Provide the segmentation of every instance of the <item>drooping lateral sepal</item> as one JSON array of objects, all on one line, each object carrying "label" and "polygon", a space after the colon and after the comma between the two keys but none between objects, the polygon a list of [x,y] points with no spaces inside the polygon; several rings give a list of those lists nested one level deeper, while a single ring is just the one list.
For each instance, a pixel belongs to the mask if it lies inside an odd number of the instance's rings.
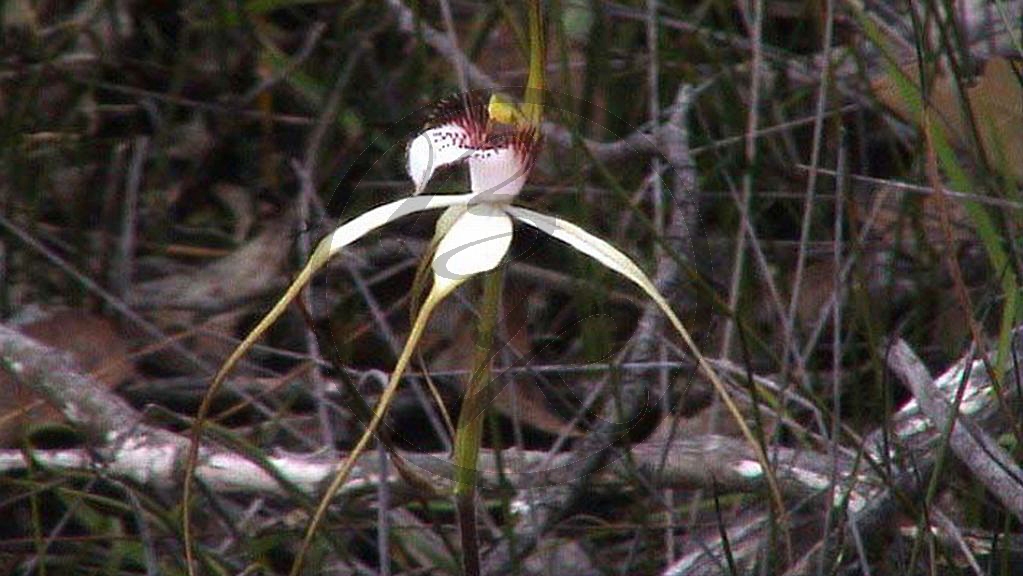
[{"label": "drooping lateral sepal", "polygon": [[[711,383],[750,445],[756,452],[758,461],[765,471],[770,471],[771,467],[763,448],[748,426],[726,387],[699,349],[692,337],[653,282],[632,259],[611,244],[568,221],[510,205],[506,210],[514,218],[547,234],[567,244],[579,252],[592,258],[607,268],[621,275],[643,290],[665,315],[696,361],[700,369]],[[784,510],[781,493],[773,474],[767,473],[766,478],[773,497],[780,510]]]},{"label": "drooping lateral sepal", "polygon": [[283,313],[317,271],[323,268],[331,258],[347,246],[380,227],[407,215],[428,210],[448,207],[466,203],[472,195],[445,195],[443,196],[423,196],[407,198],[376,207],[340,226],[330,235],[321,240],[310,257],[308,262],[282,296],[230,355],[215,376],[208,395],[214,394],[233,367]]}]

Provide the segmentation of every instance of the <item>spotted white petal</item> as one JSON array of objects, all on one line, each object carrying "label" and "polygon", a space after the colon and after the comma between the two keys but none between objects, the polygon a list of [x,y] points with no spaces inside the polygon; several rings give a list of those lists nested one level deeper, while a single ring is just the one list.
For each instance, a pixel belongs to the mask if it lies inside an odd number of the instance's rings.
[{"label": "spotted white petal", "polygon": [[422,193],[437,168],[463,161],[469,158],[476,151],[471,133],[458,123],[451,122],[429,129],[418,135],[410,144],[407,151],[407,171],[415,186],[414,194]]},{"label": "spotted white petal", "polygon": [[473,275],[493,269],[499,264],[509,248],[512,237],[512,222],[502,206],[488,203],[472,204],[451,226],[439,243],[432,262],[434,273],[434,285],[444,293],[449,292]]}]

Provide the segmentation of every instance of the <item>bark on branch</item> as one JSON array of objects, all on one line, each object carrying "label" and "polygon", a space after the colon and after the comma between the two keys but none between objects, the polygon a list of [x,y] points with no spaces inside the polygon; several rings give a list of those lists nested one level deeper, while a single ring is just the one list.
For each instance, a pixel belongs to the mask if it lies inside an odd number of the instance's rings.
[{"label": "bark on branch", "polygon": [[974,406],[967,406],[954,416],[950,400],[936,386],[927,369],[905,341],[898,339],[891,348],[887,357],[889,366],[902,380],[912,393],[921,410],[935,430],[943,431],[950,428],[949,445],[956,456],[1007,510],[1023,522],[1023,473],[1009,455],[981,428],[974,423],[969,413]]},{"label": "bark on branch", "polygon": [[[837,561],[859,559],[859,552],[887,540],[897,512],[905,507],[918,505],[933,472],[942,441],[943,424],[947,421],[957,394],[961,394],[957,426],[968,439],[952,439],[953,451],[964,450],[964,463],[981,479],[985,474],[997,491],[1018,480],[1015,464],[989,446],[968,454],[969,445],[981,446],[1007,429],[1006,418],[982,359],[967,354],[938,377],[931,379],[904,343],[898,343],[889,354],[890,368],[911,383],[916,399],[906,404],[894,415],[890,426],[873,431],[864,438],[862,449],[866,459],[853,474],[841,474],[834,504],[844,519],[836,531],[808,544],[801,557],[785,573],[792,575],[815,575],[823,564],[826,574]],[[727,529],[731,553],[740,568],[753,566],[767,541],[772,520],[766,513],[731,526]],[[668,568],[663,574],[719,575],[724,551],[720,538],[710,537],[699,547]],[[1004,386],[1008,409],[1018,411],[1020,402],[1018,386]],[[1014,354],[1023,355],[1023,328],[1017,328],[1014,334]],[[1022,367],[1014,366],[1014,371],[1006,376],[1005,382],[1017,382],[1023,375]],[[808,506],[803,518],[819,517],[820,507]],[[1013,496],[1005,504],[1010,511],[1017,501]],[[966,418],[971,422],[968,430],[961,424]],[[987,441],[977,440],[981,431]],[[846,507],[844,494],[850,494]]]},{"label": "bark on branch", "polygon": [[[13,329],[0,325],[0,363],[4,370],[47,399],[90,439],[90,449],[33,451],[32,460],[55,471],[103,469],[105,473],[142,485],[173,488],[180,480],[182,462],[189,442],[183,436],[143,423],[143,416],[119,397],[80,372],[69,356],[39,343]],[[658,470],[662,483],[672,487],[707,487],[713,484],[723,492],[751,492],[763,490],[764,477],[755,457],[742,441],[727,437],[710,435],[673,441],[669,447],[648,442],[631,448],[632,463],[647,471]],[[229,450],[208,444],[204,447],[196,475],[212,492],[287,495],[291,487],[311,495],[333,476],[338,462],[333,459],[292,454],[275,454],[259,462]],[[502,475],[516,489],[547,486],[573,481],[585,468],[586,459],[567,453],[553,456],[541,451],[510,451],[502,455],[503,471],[497,469],[497,456],[489,451],[481,456],[481,482],[496,487]],[[789,496],[802,497],[818,489],[828,473],[815,463],[822,461],[816,454],[784,449],[779,453],[779,480]],[[385,478],[381,476],[377,455],[364,457],[342,495],[374,488],[382,480],[399,489],[415,490],[391,466]],[[449,493],[453,467],[446,454],[403,453],[403,459],[425,473],[421,476],[433,480],[436,493]],[[595,481],[602,484],[619,484],[632,475],[631,466],[621,459],[600,471]],[[25,469],[29,464],[20,450],[0,450],[0,474]],[[661,463],[666,450],[670,457]]]}]

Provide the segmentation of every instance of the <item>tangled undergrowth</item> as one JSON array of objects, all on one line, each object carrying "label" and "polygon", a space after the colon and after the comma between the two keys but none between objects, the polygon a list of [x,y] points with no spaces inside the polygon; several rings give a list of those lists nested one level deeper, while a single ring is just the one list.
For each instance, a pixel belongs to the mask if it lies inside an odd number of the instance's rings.
[{"label": "tangled undergrowth", "polygon": [[[640,291],[528,226],[517,226],[500,269],[504,285],[491,365],[500,389],[483,424],[477,504],[479,555],[484,573],[561,574],[932,573],[1015,574],[1023,563],[1019,342],[1019,182],[1023,160],[1018,2],[919,3],[593,2],[544,1],[548,36],[542,149],[516,203],[560,217],[610,241],[653,278],[735,400],[756,446],[745,440],[685,345]],[[0,53],[0,445],[0,573],[185,573],[181,466],[196,411],[215,371],[294,279],[322,237],[369,209],[409,196],[407,149],[440,97],[482,90],[515,99],[528,76],[528,26],[519,3],[369,1],[340,3],[264,0],[231,3],[18,1],[3,5]],[[324,486],[359,439],[409,333],[436,219],[409,216],[331,259],[212,397],[192,501],[195,569],[204,573],[288,573]],[[458,514],[445,473],[475,354],[479,287],[469,284],[438,306],[383,423],[384,443],[359,458],[307,550],[306,573],[460,573]],[[452,166],[431,174],[430,195],[466,193],[470,170]],[[767,478],[775,479],[784,511],[773,505]]]}]

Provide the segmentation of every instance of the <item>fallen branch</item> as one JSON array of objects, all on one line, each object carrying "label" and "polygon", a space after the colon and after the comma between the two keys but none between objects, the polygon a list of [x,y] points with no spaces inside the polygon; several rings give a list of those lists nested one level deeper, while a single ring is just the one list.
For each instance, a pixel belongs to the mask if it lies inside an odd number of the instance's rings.
[{"label": "fallen branch", "polygon": [[[179,477],[178,462],[187,446],[179,435],[143,426],[136,429],[136,438],[146,438],[160,431],[160,442],[125,442],[100,456],[93,449],[34,450],[28,456],[19,449],[0,450],[0,475],[24,471],[31,465],[46,468],[53,473],[95,471],[142,486],[158,488],[176,487]],[[744,442],[729,437],[709,435],[674,442],[667,448],[671,455],[660,469],[664,446],[643,444],[632,447],[633,464],[651,474],[656,470],[662,488],[707,488],[715,485],[720,493],[761,493],[766,483],[758,463]],[[338,461],[334,458],[296,454],[278,454],[257,462],[242,454],[208,446],[195,475],[211,493],[288,497],[294,488],[309,496],[319,494],[321,487],[335,475]],[[545,468],[541,468],[549,456],[544,451],[508,451],[498,456],[492,449],[480,453],[479,475],[484,494],[502,485],[520,490],[562,485],[576,476],[584,462],[567,453],[556,456]],[[786,495],[794,498],[816,493],[827,483],[828,477],[821,455],[788,451],[780,458],[778,481]],[[419,497],[429,496],[389,465],[386,476],[381,474],[378,454],[368,454],[361,457],[351,477],[339,493],[339,497],[357,496],[374,491],[384,481],[396,492]],[[406,465],[420,470],[415,480],[432,479],[433,495],[450,493],[454,467],[446,453],[401,453]],[[621,458],[595,475],[594,485],[607,487],[630,484],[632,476],[631,465]]]},{"label": "fallen branch", "polygon": [[12,377],[43,397],[72,423],[91,438],[101,438],[103,443],[110,443],[129,433],[139,421],[137,412],[123,400],[110,392],[101,384],[80,372],[69,354],[50,348],[4,325],[0,325],[0,367]]},{"label": "fallen branch", "polygon": [[[838,560],[855,560],[863,549],[878,545],[892,534],[889,530],[899,510],[919,504],[942,446],[942,430],[928,414],[928,409],[915,399],[907,403],[893,416],[890,427],[877,429],[865,437],[862,446],[863,457],[873,466],[863,464],[852,474],[840,474],[834,505],[839,506],[849,499],[839,529],[814,541],[808,540],[800,558],[785,573],[792,576],[817,574],[822,562],[827,574]],[[988,371],[984,369],[984,361],[969,353],[935,379],[927,378],[929,384],[923,392],[924,403],[939,402],[948,410],[961,386],[959,424],[965,415],[977,431],[983,430],[986,437],[997,436],[1007,428],[999,399],[993,393]],[[773,521],[768,514],[762,513],[728,528],[730,550],[740,570],[751,567],[763,551]],[[721,573],[720,563],[724,553],[721,538],[714,534],[666,570],[663,574],[716,575]],[[1000,482],[1011,482],[1015,473],[1001,467],[1004,461],[986,461],[979,464],[985,474],[997,468]],[[1018,386],[1006,386],[1006,401],[1016,407],[1020,402]],[[1015,354],[1023,354],[1022,327],[1015,330]],[[805,514],[819,519],[820,506],[808,506]],[[1005,377],[1010,382],[1023,377],[1018,371]],[[918,384],[924,379],[916,373],[913,380]],[[976,456],[987,458],[986,452],[978,450]],[[902,366],[891,366],[898,373]],[[793,514],[794,523],[801,517]],[[947,422],[947,417],[935,421]],[[784,472],[781,466],[779,480]]]},{"label": "fallen branch", "polygon": [[[932,381],[902,342],[893,347],[892,365],[910,384],[917,398],[895,414],[888,443],[881,429],[864,438],[863,454],[876,464],[890,462],[891,476],[883,482],[876,469],[840,461],[840,485],[832,506],[846,505],[845,528],[810,545],[789,573],[814,573],[819,561],[855,556],[853,548],[861,540],[868,546],[881,538],[904,499],[919,497],[941,445],[941,432],[933,422],[946,422],[950,403],[962,385],[959,422],[952,434],[952,449],[989,488],[1016,514],[1018,469],[1003,456],[991,456],[990,436],[999,434],[1005,424],[983,363],[968,356]],[[180,480],[180,465],[188,444],[180,435],[143,423],[141,413],[76,369],[70,357],[40,344],[14,330],[0,325],[0,367],[55,405],[94,444],[88,449],[32,451],[30,464],[22,451],[0,449],[0,474],[24,470],[32,463],[55,472],[90,470],[152,488],[176,488]],[[596,474],[594,485],[613,486],[628,484],[636,472],[658,478],[661,487],[713,489],[718,493],[763,493],[765,477],[749,447],[736,438],[708,435],[675,440],[668,445],[645,443],[630,447],[629,458],[619,459]],[[335,459],[278,453],[259,460],[206,442],[195,475],[212,493],[289,496],[295,490],[314,496],[337,469]],[[587,461],[572,454],[509,450],[501,455],[503,470],[497,469],[497,454],[487,450],[480,457],[483,492],[506,483],[516,490],[561,485],[577,477]],[[779,486],[790,501],[817,502],[828,491],[830,460],[819,453],[778,447],[773,450]],[[360,460],[355,473],[339,494],[349,496],[368,494],[385,481],[401,494],[423,496],[422,490],[388,468],[386,475],[380,474],[380,462],[375,453]],[[728,530],[736,561],[754,561],[771,519],[765,515],[748,517]],[[453,466],[444,454],[404,453],[407,464],[425,472],[416,479],[430,478],[437,494],[447,494]],[[721,544],[712,540],[673,564],[668,573],[716,573]],[[1018,403],[1016,386],[1008,386],[1007,401]],[[819,506],[806,506],[808,515],[819,513]],[[980,429],[987,440],[976,440]]]},{"label": "fallen branch", "polygon": [[[69,356],[39,343],[13,329],[0,325],[0,363],[4,370],[59,408],[72,424],[82,429],[91,443],[88,449],[38,450],[31,453],[32,462],[57,472],[101,469],[106,474],[144,486],[175,487],[180,480],[180,463],[189,446],[185,437],[144,423],[142,415],[119,397],[79,371]],[[645,442],[631,447],[630,459],[621,459],[596,473],[595,482],[607,485],[624,484],[632,474],[632,464],[648,471],[659,470],[658,477],[665,487],[716,487],[721,492],[756,492],[763,491],[765,478],[753,452],[744,442],[728,437],[709,435],[672,441],[669,446]],[[276,454],[261,460],[206,443],[195,475],[211,492],[287,496],[293,488],[309,495],[318,493],[323,483],[335,475],[338,460],[327,457],[312,457],[296,454]],[[485,486],[498,487],[503,479],[517,489],[563,484],[578,477],[588,461],[568,452],[551,456],[545,451],[507,451],[499,458],[491,451],[483,451],[480,462],[480,476]],[[821,460],[818,454],[782,449],[778,452],[780,485],[789,497],[803,497],[819,489],[827,480],[827,471],[816,464]],[[339,494],[347,495],[375,487],[384,480],[397,489],[416,490],[404,476],[393,472],[393,467],[382,477],[378,455],[372,454],[360,459],[355,473]],[[423,471],[415,480],[429,479],[436,494],[449,494],[454,467],[446,454],[402,453],[408,465]],[[24,470],[31,464],[21,450],[0,450],[0,474]],[[665,450],[671,456],[664,462]]]},{"label": "fallen branch", "polygon": [[954,416],[949,401],[935,385],[927,369],[904,340],[898,338],[891,348],[887,357],[888,365],[903,381],[934,428],[940,431],[950,427],[949,445],[955,455],[1005,508],[1019,519],[1023,521],[1023,473],[1009,455],[982,429],[971,421],[966,410]]}]

